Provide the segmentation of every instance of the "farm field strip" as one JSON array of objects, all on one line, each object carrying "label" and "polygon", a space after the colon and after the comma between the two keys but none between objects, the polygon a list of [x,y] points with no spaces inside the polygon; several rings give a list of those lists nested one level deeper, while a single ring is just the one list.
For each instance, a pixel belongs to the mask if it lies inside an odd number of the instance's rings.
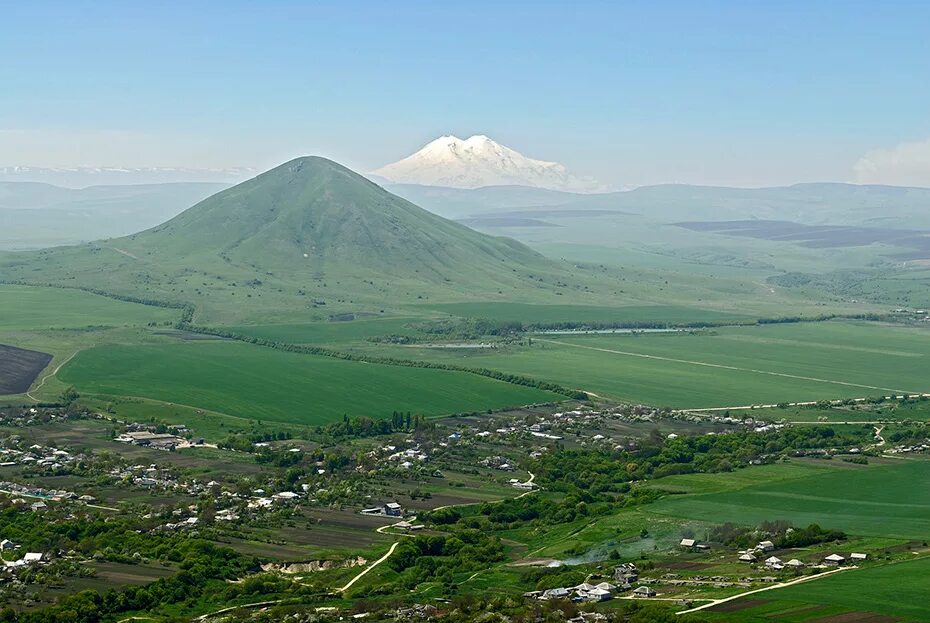
[{"label": "farm field strip", "polygon": [[60,371],[59,378],[86,393],[122,396],[136,396],[187,405],[244,418],[295,424],[316,425],[341,419],[344,414],[386,417],[396,410],[432,415],[474,411],[562,400],[560,395],[463,372],[393,366],[294,353],[229,341],[200,341],[165,344],[100,346],[82,351]]},{"label": "farm field strip", "polygon": [[650,512],[695,520],[713,521],[720,517],[745,525],[756,525],[761,521],[783,519],[799,525],[828,523],[829,527],[864,536],[880,536],[922,540],[930,537],[930,526],[925,519],[930,513],[930,490],[912,485],[930,479],[930,461],[915,459],[879,465],[850,468],[823,467],[816,471],[796,470],[797,477],[773,480],[764,474],[775,473],[771,469],[753,474],[760,480],[754,482],[748,478],[733,482],[733,487],[719,482],[716,488],[703,488],[707,485],[702,478],[679,477],[672,481],[688,489],[688,483],[693,481],[699,487],[695,493],[668,496],[650,506]]},{"label": "farm field strip", "polygon": [[536,338],[540,341],[575,348],[585,349],[613,354],[692,365],[774,376],[821,383],[829,383],[839,385],[899,393],[911,393],[916,394],[920,392],[892,388],[875,386],[849,382],[776,372],[714,363],[703,361],[687,360],[648,354],[602,348],[548,339]]}]

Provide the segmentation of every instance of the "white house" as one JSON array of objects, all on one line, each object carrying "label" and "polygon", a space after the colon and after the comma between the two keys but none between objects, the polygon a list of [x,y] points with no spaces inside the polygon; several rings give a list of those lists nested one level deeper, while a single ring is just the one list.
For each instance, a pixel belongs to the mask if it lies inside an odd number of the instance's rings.
[{"label": "white house", "polygon": [[846,559],[842,556],[837,554],[831,554],[824,559],[824,562],[829,565],[832,565],[836,566],[840,565],[844,563]]}]

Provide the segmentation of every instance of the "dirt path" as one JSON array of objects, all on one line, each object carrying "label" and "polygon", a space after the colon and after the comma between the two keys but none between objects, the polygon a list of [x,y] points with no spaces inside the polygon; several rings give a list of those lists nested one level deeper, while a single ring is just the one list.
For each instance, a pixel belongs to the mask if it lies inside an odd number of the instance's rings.
[{"label": "dirt path", "polygon": [[756,374],[831,384],[907,394],[917,394],[919,393],[900,389],[882,387],[828,379],[753,369],[701,361],[679,359],[655,355],[609,349],[546,339],[536,338],[540,341],[564,346],[639,358],[685,364],[697,366],[752,373]]},{"label": "dirt path", "polygon": [[121,254],[136,260],[140,259],[135,255],[129,252],[119,248],[111,247],[111,249]]},{"label": "dirt path", "polygon": [[[395,541],[386,554],[367,567],[354,577],[345,585],[336,591],[343,594],[346,591],[369,572],[376,567],[384,562],[393,554],[400,542],[401,541]],[[447,508],[468,506],[485,503],[485,501],[468,503],[448,505],[437,507],[431,510],[435,511]],[[534,493],[536,489],[532,489],[512,498],[506,498],[499,500],[489,501],[486,503],[499,503],[509,499],[520,499],[527,495]],[[375,531],[384,535],[384,530],[395,526],[395,524],[378,527]],[[529,479],[525,482],[532,484],[535,479],[535,474],[528,471]],[[399,536],[412,536],[407,534]]]},{"label": "dirt path", "polygon": [[729,597],[711,601],[708,603],[686,610],[676,612],[677,615],[688,614],[707,609],[725,603],[763,592],[783,588],[801,583],[820,579],[833,574],[849,570],[857,569],[859,567],[853,566],[841,567],[811,576],[804,576],[800,578],[786,582],[782,582],[761,588],[748,591]]},{"label": "dirt path", "polygon": [[245,609],[261,607],[273,605],[286,601],[293,598],[285,598],[282,599],[251,603],[227,607],[217,611],[198,616],[195,620],[202,621],[210,617],[219,615],[241,609]]},{"label": "dirt path", "polygon": [[41,402],[31,394],[32,392],[36,392],[43,387],[47,380],[57,374],[61,368],[74,358],[81,350],[77,350],[66,359],[59,364],[54,370],[46,374],[34,388],[26,392],[25,395],[36,402]]},{"label": "dirt path", "polygon": [[344,593],[359,580],[376,567],[387,560],[393,553],[396,549],[400,542],[401,541],[396,541],[391,546],[387,553],[366,568],[354,577],[345,585],[336,592]]}]

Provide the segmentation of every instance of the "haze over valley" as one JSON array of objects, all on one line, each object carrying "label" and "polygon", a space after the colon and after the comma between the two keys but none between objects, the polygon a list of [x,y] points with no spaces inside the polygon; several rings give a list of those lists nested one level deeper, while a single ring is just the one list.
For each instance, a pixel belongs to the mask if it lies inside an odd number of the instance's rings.
[{"label": "haze over valley", "polygon": [[41,1],[0,6],[0,50],[7,59],[0,102],[0,623],[410,623],[922,623],[930,620],[926,588],[930,564],[930,140],[925,7],[904,1],[869,7],[824,1],[717,5],[709,3],[475,2],[57,3]]}]

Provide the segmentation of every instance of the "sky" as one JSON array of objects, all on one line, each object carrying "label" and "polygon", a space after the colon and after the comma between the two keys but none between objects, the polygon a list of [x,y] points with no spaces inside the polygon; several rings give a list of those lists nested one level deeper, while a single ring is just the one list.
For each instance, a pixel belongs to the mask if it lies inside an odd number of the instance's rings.
[{"label": "sky", "polygon": [[562,162],[573,172],[617,186],[669,183],[760,186],[812,181],[843,181],[930,186],[930,3],[914,1],[688,1],[598,2],[494,1],[432,2],[222,1],[138,3],[95,1],[0,0],[0,166],[170,166],[200,168],[270,167],[302,154],[322,155],[367,172],[407,155],[441,134],[485,134],[529,157]]}]

